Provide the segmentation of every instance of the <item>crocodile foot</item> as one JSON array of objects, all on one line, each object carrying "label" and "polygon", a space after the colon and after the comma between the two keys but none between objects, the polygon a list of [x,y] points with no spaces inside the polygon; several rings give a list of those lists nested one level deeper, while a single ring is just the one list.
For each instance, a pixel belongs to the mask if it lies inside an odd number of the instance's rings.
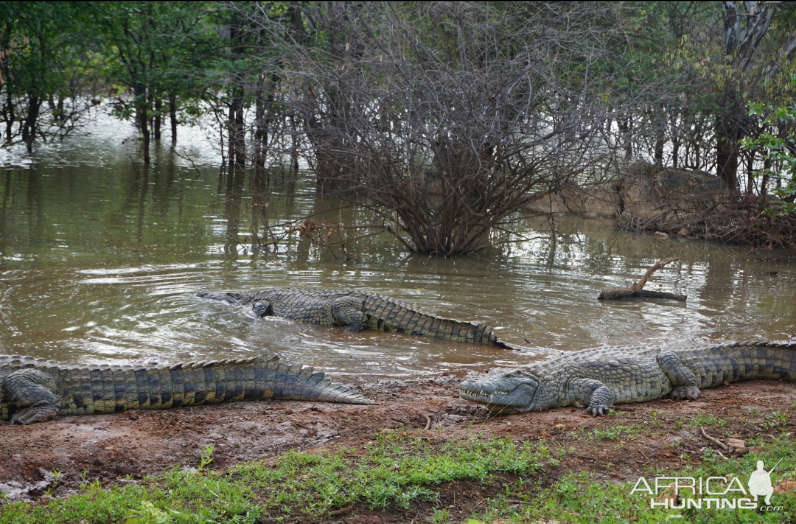
[{"label": "crocodile foot", "polygon": [[264,301],[259,301],[253,304],[252,310],[256,317],[273,316],[273,310],[272,306],[270,302]]},{"label": "crocodile foot", "polygon": [[46,401],[42,400],[37,402],[30,406],[20,410],[11,418],[10,422],[13,424],[17,424],[26,425],[37,422],[41,422],[53,419],[58,414],[58,407],[57,407]]},{"label": "crocodile foot", "polygon": [[587,380],[581,382],[584,384],[592,387],[597,386],[590,396],[587,412],[595,417],[607,415],[613,407],[614,400],[614,396],[608,387],[596,380]]},{"label": "crocodile foot", "polygon": [[689,400],[697,400],[701,393],[699,389],[695,386],[678,386],[674,387],[669,397],[676,400],[688,399]]},{"label": "crocodile foot", "polygon": [[612,408],[604,405],[590,405],[587,409],[588,413],[594,416],[603,416],[607,415]]}]

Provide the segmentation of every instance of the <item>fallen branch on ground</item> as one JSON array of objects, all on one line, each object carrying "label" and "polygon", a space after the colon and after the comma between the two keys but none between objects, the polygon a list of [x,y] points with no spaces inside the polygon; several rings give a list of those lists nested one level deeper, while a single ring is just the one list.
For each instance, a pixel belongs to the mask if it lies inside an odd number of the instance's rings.
[{"label": "fallen branch on ground", "polygon": [[723,443],[717,439],[708,435],[705,431],[703,427],[700,427],[700,430],[703,437],[714,443],[724,450],[725,452],[729,452],[729,448]]}]

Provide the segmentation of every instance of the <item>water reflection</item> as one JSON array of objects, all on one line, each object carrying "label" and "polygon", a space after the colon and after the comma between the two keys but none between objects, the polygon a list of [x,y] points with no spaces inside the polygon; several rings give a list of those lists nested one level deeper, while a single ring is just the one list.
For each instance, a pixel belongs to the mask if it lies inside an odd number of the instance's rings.
[{"label": "water reflection", "polygon": [[[291,180],[288,174],[234,170],[220,174],[211,162],[184,162],[184,155],[207,155],[208,146],[192,140],[184,150],[157,149],[151,167],[138,162],[118,135],[98,133],[91,141],[39,152],[33,161],[3,166],[0,180],[0,351],[73,361],[214,358],[270,351],[355,377],[438,372],[525,362],[534,357],[485,347],[369,332],[353,334],[276,319],[257,320],[244,309],[196,299],[197,289],[253,289],[295,286],[365,289],[407,300],[441,315],[496,322],[500,336],[508,341],[575,350],[600,344],[661,343],[676,345],[751,338],[786,339],[796,330],[796,273],[791,266],[761,262],[742,250],[700,243],[615,232],[612,221],[560,219],[553,224],[562,236],[552,235],[549,220],[531,219],[522,226],[528,240],[468,257],[447,259],[408,254],[388,235],[347,241],[350,260],[338,259],[327,249],[295,234],[264,250],[264,228],[318,212],[318,223],[362,224],[372,220],[364,208],[341,208],[340,203],[315,193],[311,180]],[[658,301],[597,302],[600,289],[629,285],[656,261],[674,255],[681,260],[656,274],[648,288],[688,294],[688,302]]]}]

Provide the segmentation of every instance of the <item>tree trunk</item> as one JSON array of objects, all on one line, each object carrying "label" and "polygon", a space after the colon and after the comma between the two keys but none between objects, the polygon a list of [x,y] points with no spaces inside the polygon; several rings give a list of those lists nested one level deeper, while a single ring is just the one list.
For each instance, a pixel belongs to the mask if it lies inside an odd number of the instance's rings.
[{"label": "tree trunk", "polygon": [[6,138],[10,143],[12,136],[12,129],[16,119],[16,116],[14,110],[15,109],[11,97],[10,93],[7,93],[7,105],[6,128]]},{"label": "tree trunk", "polygon": [[265,150],[268,138],[267,133],[266,101],[263,95],[264,87],[262,82],[257,89],[255,123],[254,160],[256,165],[261,166],[265,164]]},{"label": "tree trunk", "polygon": [[48,95],[47,100],[47,102],[53,116],[53,120],[58,121],[58,115],[56,107],[55,102],[52,95]]},{"label": "tree trunk", "polygon": [[677,118],[678,116],[676,112],[670,116],[671,122],[671,129],[672,151],[672,166],[675,170],[678,168],[679,160],[679,152],[681,139],[679,134]]},{"label": "tree trunk", "polygon": [[662,167],[663,163],[664,141],[664,135],[662,131],[658,131],[656,134],[656,141],[654,151],[654,164],[659,167]]},{"label": "tree trunk", "polygon": [[727,118],[717,126],[716,133],[717,137],[716,152],[716,166],[717,174],[726,184],[730,192],[737,194],[738,190],[737,172],[738,166],[738,148],[736,142],[737,139]]},{"label": "tree trunk", "polygon": [[769,172],[771,164],[770,158],[767,155],[764,161],[764,174],[762,178],[760,189],[760,194],[763,199],[763,203],[767,200],[767,196],[769,180]]},{"label": "tree trunk", "polygon": [[146,87],[140,84],[136,84],[134,87],[134,93],[136,97],[136,114],[138,126],[143,138],[143,159],[145,164],[150,164],[150,154],[149,150],[150,136],[148,124],[148,99],[146,95]]},{"label": "tree trunk", "polygon": [[291,116],[291,121],[292,130],[291,137],[291,170],[296,173],[299,169],[299,165],[298,142],[298,137],[295,116]]},{"label": "tree trunk", "polygon": [[33,95],[29,95],[29,103],[28,112],[22,128],[22,139],[25,143],[29,153],[32,152],[32,145],[35,140],[36,129],[36,125],[42,100],[40,97]]},{"label": "tree trunk", "polygon": [[65,120],[65,117],[63,109],[63,96],[59,95],[56,103],[52,95],[48,95],[47,101],[53,116],[53,120],[57,122]]},{"label": "tree trunk", "polygon": [[752,196],[755,183],[754,185],[754,161],[756,154],[756,150],[750,150],[746,156],[747,163],[746,167],[747,175],[747,179],[745,192],[746,196]]},{"label": "tree trunk", "polygon": [[618,127],[621,134],[622,135],[623,145],[625,151],[624,160],[629,161],[632,157],[632,147],[631,134],[632,122],[628,119],[627,121],[623,120],[617,121]]},{"label": "tree trunk", "polygon": [[656,131],[654,151],[654,162],[657,167],[662,167],[663,163],[663,158],[665,138],[665,125],[666,119],[664,119],[660,126],[659,125]]},{"label": "tree trunk", "polygon": [[169,112],[171,127],[171,138],[173,143],[177,141],[177,128],[176,105],[176,95],[173,93],[169,93]]},{"label": "tree trunk", "polygon": [[233,97],[229,106],[228,117],[228,148],[229,166],[235,165],[241,167],[245,166],[245,135],[243,121],[243,89],[239,87],[233,88]]},{"label": "tree trunk", "polygon": [[[229,151],[229,165],[243,167],[245,163],[245,133],[243,123],[243,101],[244,95],[243,78],[237,74],[231,73],[229,78],[231,86],[230,91],[231,98],[228,115]],[[229,38],[233,59],[242,56],[246,48],[242,45],[243,31],[243,23],[239,13],[233,12],[229,24]]]},{"label": "tree trunk", "polygon": [[155,101],[154,106],[155,113],[154,120],[154,140],[159,141],[161,138],[161,115],[162,101],[160,96],[158,96]]}]

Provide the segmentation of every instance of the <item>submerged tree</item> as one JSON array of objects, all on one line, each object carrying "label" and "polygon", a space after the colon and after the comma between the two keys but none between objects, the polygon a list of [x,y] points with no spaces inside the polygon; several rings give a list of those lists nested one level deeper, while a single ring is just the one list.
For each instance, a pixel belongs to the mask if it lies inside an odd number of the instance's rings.
[{"label": "submerged tree", "polygon": [[63,137],[73,130],[81,116],[93,106],[85,87],[90,87],[98,65],[98,56],[90,50],[82,33],[87,11],[70,2],[0,2],[0,116],[5,125],[0,143],[7,145],[22,140],[30,153],[36,140]]},{"label": "submerged tree", "polygon": [[[598,25],[610,15],[610,7],[584,3],[499,4],[446,2],[395,4],[340,3],[309,6],[301,11],[302,23],[288,35],[290,45],[284,57],[283,86],[290,93],[289,110],[302,120],[308,146],[307,157],[323,189],[345,197],[362,195],[383,219],[382,225],[413,251],[449,255],[473,252],[488,246],[492,230],[506,226],[507,218],[532,200],[585,173],[603,154],[597,139],[604,116],[595,102],[588,70],[601,55],[609,31]],[[255,26],[282,35],[284,30],[261,12],[252,19]]]},{"label": "submerged tree", "polygon": [[176,136],[177,113],[180,100],[197,100],[205,95],[211,75],[202,67],[219,51],[213,27],[206,21],[207,11],[215,9],[205,2],[159,2],[136,1],[102,4],[97,24],[101,31],[101,41],[107,53],[115,58],[109,73],[109,80],[128,88],[133,98],[116,97],[115,114],[123,119],[132,119],[142,135],[144,163],[150,163],[150,141],[161,139],[161,122],[164,115],[162,100],[167,100],[173,140]]}]

